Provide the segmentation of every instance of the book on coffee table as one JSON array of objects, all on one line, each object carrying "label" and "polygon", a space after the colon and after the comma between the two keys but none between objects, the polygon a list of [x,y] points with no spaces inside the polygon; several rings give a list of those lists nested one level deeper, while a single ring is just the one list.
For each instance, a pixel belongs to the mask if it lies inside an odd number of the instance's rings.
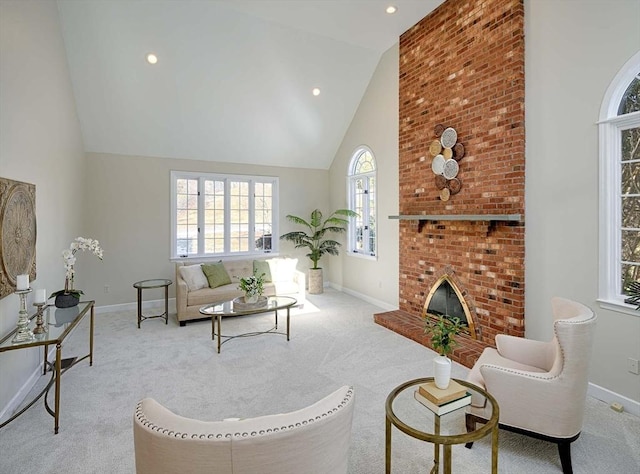
[{"label": "book on coffee table", "polygon": [[455,400],[450,401],[441,405],[434,404],[420,393],[419,389],[416,389],[413,396],[423,405],[430,409],[435,414],[439,416],[446,414],[468,405],[471,403],[471,393],[467,392],[461,397]]},{"label": "book on coffee table", "polygon": [[425,383],[419,385],[418,389],[420,394],[436,405],[441,405],[451,401],[455,400],[464,396],[466,392],[466,388],[462,385],[454,380],[451,380],[448,387],[445,389],[438,388],[433,381]]}]

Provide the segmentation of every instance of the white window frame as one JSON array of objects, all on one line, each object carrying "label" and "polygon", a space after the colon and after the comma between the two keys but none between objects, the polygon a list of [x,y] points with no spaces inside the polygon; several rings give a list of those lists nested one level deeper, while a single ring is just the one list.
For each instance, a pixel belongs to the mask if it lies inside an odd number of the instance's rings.
[{"label": "white window frame", "polygon": [[[379,227],[379,221],[377,217],[379,185],[377,174],[378,169],[375,155],[371,149],[365,145],[361,145],[356,148],[352,155],[349,165],[347,180],[347,193],[349,205],[349,209],[356,210],[355,199],[356,195],[355,184],[356,180],[360,178],[374,178],[376,192],[374,197],[375,209],[373,215],[376,225],[376,234],[374,238],[374,248],[367,251],[357,249],[356,244],[356,223],[355,218],[350,218],[348,229],[348,250],[347,254],[351,256],[373,260],[377,260],[378,255]],[[374,166],[374,170],[370,172],[356,174],[356,165],[361,154],[367,152],[372,156]],[[366,215],[371,216],[368,200],[365,205]],[[367,242],[369,241],[368,229],[362,239]],[[369,183],[367,179],[367,192]]]},{"label": "white window frame", "polygon": [[635,306],[623,302],[625,297],[621,286],[621,221],[622,217],[620,195],[621,197],[621,150],[620,143],[622,131],[640,126],[640,111],[618,116],[618,110],[620,103],[627,88],[640,70],[640,51],[626,63],[613,80],[606,93],[602,103],[598,125],[599,129],[599,292],[598,302],[603,308],[640,317],[640,312],[635,310]]},{"label": "white window frame", "polygon": [[[181,261],[191,259],[201,260],[206,258],[235,257],[243,258],[249,256],[277,255],[279,250],[278,227],[279,206],[278,201],[279,178],[275,177],[192,172],[176,171],[172,170],[170,174],[171,204],[171,226],[170,259]],[[251,243],[255,241],[255,197],[249,200],[249,250],[232,252],[230,248],[230,197],[228,183],[234,181],[249,182],[250,194],[254,192],[256,183],[268,183],[272,185],[272,230],[271,249],[254,250]],[[197,179],[199,184],[198,209],[198,253],[185,256],[177,254],[177,179]],[[200,232],[204,227],[204,204],[205,196],[203,191],[205,180],[212,180],[225,181],[225,209],[224,252],[204,253],[204,232]]]}]

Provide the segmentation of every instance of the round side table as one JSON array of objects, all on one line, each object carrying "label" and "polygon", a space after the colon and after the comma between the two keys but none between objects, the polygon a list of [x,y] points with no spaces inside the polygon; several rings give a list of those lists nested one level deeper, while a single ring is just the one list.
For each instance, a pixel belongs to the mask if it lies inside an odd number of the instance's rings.
[{"label": "round side table", "polygon": [[385,408],[386,412],[386,438],[385,468],[387,474],[391,473],[391,434],[393,426],[413,438],[429,442],[434,444],[434,464],[430,473],[439,473],[440,455],[440,445],[443,445],[443,473],[451,474],[451,445],[456,444],[470,443],[492,433],[492,447],[491,474],[497,474],[498,454],[498,431],[499,409],[497,402],[491,395],[481,388],[468,382],[456,379],[452,379],[467,388],[467,392],[478,394],[486,398],[488,404],[492,410],[490,419],[478,429],[467,425],[466,420],[466,410],[462,407],[454,411],[438,416],[414,398],[414,393],[420,384],[434,381],[433,377],[410,380],[402,384],[394,389],[387,397]]},{"label": "round side table", "polygon": [[[137,322],[138,328],[140,328],[141,322],[147,319],[160,318],[165,318],[165,324],[168,324],[168,289],[172,282],[171,280],[165,279],[150,279],[133,283],[133,287],[137,289],[137,308],[138,306]],[[163,286],[165,290],[164,293],[165,304],[164,313],[155,315],[147,316],[143,315],[142,310],[142,291],[148,289],[162,288]]]}]

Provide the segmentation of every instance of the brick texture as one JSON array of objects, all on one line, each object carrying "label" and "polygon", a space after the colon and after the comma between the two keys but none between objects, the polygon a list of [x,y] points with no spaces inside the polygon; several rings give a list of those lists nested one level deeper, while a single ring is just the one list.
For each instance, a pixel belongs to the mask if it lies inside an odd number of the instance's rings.
[{"label": "brick texture", "polygon": [[[521,222],[457,221],[428,221],[421,226],[415,221],[400,221],[400,275],[399,314],[420,318],[429,289],[446,266],[451,266],[473,312],[478,335],[477,340],[461,337],[461,345],[454,354],[454,359],[471,366],[485,345],[493,345],[496,333],[524,336],[524,206],[525,184],[524,71],[524,9],[522,0],[448,0],[400,37],[399,92],[400,111],[399,157],[400,214],[522,214]],[[441,200],[432,170],[429,146],[436,138],[434,130],[437,124],[455,128],[465,149],[458,173],[463,188],[447,201]],[[387,318],[376,314],[376,321],[388,327],[394,326],[389,320],[396,312],[391,312]],[[429,346],[427,338],[416,336],[413,338]]]}]

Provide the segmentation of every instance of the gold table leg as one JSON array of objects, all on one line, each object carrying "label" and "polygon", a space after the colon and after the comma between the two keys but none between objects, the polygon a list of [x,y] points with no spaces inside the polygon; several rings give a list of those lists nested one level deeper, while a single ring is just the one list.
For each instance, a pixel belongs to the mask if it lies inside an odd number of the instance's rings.
[{"label": "gold table leg", "polygon": [[60,401],[60,394],[61,372],[61,344],[57,342],[56,347],[55,376],[55,401],[54,424],[54,433],[58,435],[59,427]]},{"label": "gold table leg", "polygon": [[444,452],[444,474],[451,474],[451,459],[452,449],[450,444],[447,444],[443,446]]},{"label": "gold table leg", "polygon": [[391,431],[392,427],[389,418],[386,418],[385,435],[385,474],[391,474]]},{"label": "gold table leg", "polygon": [[498,435],[499,433],[498,424],[492,429],[492,466],[491,470],[492,474],[498,474]]},{"label": "gold table leg", "polygon": [[90,319],[90,335],[89,346],[90,344],[89,361],[91,367],[93,363],[93,358],[94,336],[94,305],[91,306]]},{"label": "gold table leg", "polygon": [[137,306],[138,310],[137,321],[138,329],[140,328],[142,313],[142,288],[138,287],[140,288],[137,288]]},{"label": "gold table leg", "polygon": [[287,328],[286,332],[287,336],[287,341],[291,340],[290,339],[290,307],[287,307]]}]

